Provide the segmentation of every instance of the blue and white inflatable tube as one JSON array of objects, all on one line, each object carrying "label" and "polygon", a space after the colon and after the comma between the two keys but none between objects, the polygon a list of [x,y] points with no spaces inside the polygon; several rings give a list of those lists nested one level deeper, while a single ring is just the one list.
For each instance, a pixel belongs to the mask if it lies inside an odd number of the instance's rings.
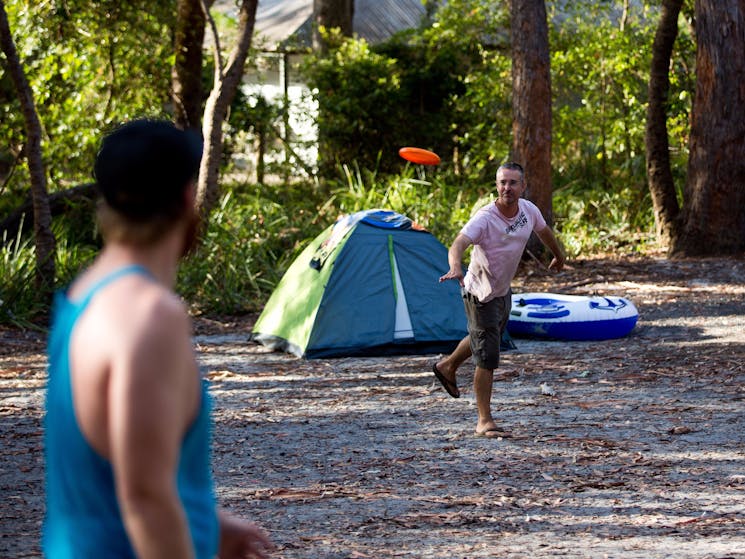
[{"label": "blue and white inflatable tube", "polygon": [[638,318],[638,311],[630,300],[620,297],[562,295],[550,293],[525,293],[512,295],[511,311],[507,326],[508,332],[514,337],[534,337],[564,340],[605,340],[626,336],[633,330]]}]

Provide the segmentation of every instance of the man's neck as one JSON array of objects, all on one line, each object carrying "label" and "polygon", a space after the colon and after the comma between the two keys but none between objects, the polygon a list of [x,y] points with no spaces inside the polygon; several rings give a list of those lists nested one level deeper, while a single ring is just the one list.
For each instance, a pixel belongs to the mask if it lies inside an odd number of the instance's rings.
[{"label": "man's neck", "polygon": [[497,208],[501,214],[508,218],[511,218],[516,216],[519,210],[519,200],[513,204],[509,205],[505,204],[498,198],[495,202]]},{"label": "man's neck", "polygon": [[175,236],[169,236],[156,244],[146,247],[140,247],[116,242],[107,244],[102,251],[98,259],[98,264],[103,267],[111,269],[133,264],[138,264],[146,268],[158,282],[169,288],[174,287],[179,263],[182,240]]}]

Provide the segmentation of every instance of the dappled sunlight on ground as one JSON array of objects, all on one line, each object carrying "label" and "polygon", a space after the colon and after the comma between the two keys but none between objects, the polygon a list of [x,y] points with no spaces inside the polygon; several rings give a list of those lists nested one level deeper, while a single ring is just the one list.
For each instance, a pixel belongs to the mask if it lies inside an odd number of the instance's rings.
[{"label": "dappled sunlight on ground", "polygon": [[[552,558],[556,557],[646,559],[745,556],[745,413],[745,277],[743,260],[669,261],[634,259],[627,261],[583,260],[558,277],[527,268],[516,278],[516,290],[621,295],[635,302],[641,318],[629,337],[603,342],[570,342],[516,339],[517,349],[502,355],[501,377],[494,385],[493,406],[497,422],[511,433],[509,438],[490,440],[473,436],[476,417],[470,363],[458,372],[461,399],[450,399],[435,381],[430,368],[437,356],[304,360],[247,343],[252,318],[223,322],[197,318],[195,344],[214,399],[214,470],[219,498],[227,507],[266,526],[278,546],[277,558],[298,558]],[[38,557],[38,537],[43,508],[41,421],[45,377],[42,339],[2,330],[0,358],[0,482],[5,502],[0,511],[0,557]]]}]

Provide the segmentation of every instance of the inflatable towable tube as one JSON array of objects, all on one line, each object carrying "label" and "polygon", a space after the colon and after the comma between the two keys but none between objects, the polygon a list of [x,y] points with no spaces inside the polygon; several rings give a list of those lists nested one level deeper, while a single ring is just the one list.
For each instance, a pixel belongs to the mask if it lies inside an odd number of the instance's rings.
[{"label": "inflatable towable tube", "polygon": [[636,324],[638,317],[638,311],[630,300],[620,297],[562,295],[550,293],[524,293],[512,295],[512,305],[507,327],[509,333],[514,336],[548,338],[564,340],[602,340],[623,337],[630,333]]}]

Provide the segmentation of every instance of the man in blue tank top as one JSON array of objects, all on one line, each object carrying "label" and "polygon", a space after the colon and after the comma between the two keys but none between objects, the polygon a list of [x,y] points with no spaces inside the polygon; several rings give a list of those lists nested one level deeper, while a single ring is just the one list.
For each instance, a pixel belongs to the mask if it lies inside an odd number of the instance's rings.
[{"label": "man in blue tank top", "polygon": [[163,121],[138,120],[120,127],[104,139],[94,167],[100,200],[98,220],[105,246],[92,265],[56,297],[49,341],[49,376],[45,432],[47,511],[43,531],[43,551],[49,558],[127,557],[152,558],[267,558],[271,545],[265,534],[253,524],[217,510],[210,465],[209,396],[197,368],[191,342],[191,324],[185,305],[172,291],[180,258],[190,249],[196,236],[198,218],[194,208],[196,177],[201,156],[201,142]]}]

